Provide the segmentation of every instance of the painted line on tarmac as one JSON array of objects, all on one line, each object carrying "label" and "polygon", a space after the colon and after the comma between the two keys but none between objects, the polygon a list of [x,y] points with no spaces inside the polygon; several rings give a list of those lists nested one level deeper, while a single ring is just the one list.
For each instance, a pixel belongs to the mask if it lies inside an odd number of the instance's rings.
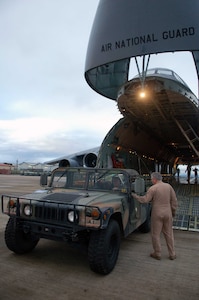
[{"label": "painted line on tarmac", "polygon": [[9,188],[13,186],[11,186],[0,186],[0,188]]}]

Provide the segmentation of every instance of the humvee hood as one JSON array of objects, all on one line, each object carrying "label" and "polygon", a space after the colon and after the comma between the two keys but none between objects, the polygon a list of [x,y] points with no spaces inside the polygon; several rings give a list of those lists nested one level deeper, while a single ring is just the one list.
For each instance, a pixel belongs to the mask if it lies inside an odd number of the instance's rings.
[{"label": "humvee hood", "polygon": [[86,205],[98,205],[96,204],[100,202],[100,203],[109,201],[109,199],[112,203],[114,197],[114,199],[121,198],[121,194],[116,193],[109,195],[111,194],[107,192],[83,191],[71,191],[69,194],[69,191],[66,192],[62,190],[59,191],[61,192],[53,192],[37,191],[36,193],[25,195],[24,199],[26,198],[28,199],[44,201],[55,203],[66,203]]}]

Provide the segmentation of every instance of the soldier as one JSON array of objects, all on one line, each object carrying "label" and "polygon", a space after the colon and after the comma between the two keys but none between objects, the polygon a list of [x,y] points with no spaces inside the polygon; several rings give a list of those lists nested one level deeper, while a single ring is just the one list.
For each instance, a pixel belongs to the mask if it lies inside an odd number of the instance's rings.
[{"label": "soldier", "polygon": [[160,237],[161,231],[165,238],[167,245],[170,259],[173,260],[176,258],[174,244],[173,227],[172,229],[173,218],[175,214],[177,206],[177,200],[175,192],[170,184],[162,182],[162,175],[158,172],[153,172],[151,175],[151,180],[153,184],[147,191],[146,195],[142,196],[138,196],[138,195],[132,192],[132,196],[137,200],[142,203],[147,203],[151,201],[152,205],[151,224],[151,229],[152,243],[154,252],[149,255],[153,258],[160,260],[161,258],[161,246]]},{"label": "soldier", "polygon": [[191,168],[191,166],[189,163],[187,166],[187,169],[184,171],[187,172],[187,180],[189,184],[190,182]]},{"label": "soldier", "polygon": [[195,183],[197,183],[198,173],[198,168],[196,166],[193,170],[195,175]]}]

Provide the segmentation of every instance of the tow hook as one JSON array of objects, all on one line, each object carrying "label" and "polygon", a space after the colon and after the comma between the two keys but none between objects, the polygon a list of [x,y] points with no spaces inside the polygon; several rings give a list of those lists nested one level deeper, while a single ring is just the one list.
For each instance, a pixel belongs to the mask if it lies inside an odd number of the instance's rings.
[{"label": "tow hook", "polygon": [[76,233],[71,234],[73,235],[66,233],[68,232],[63,232],[63,240],[68,242],[69,241],[75,242],[78,241],[78,234]]}]

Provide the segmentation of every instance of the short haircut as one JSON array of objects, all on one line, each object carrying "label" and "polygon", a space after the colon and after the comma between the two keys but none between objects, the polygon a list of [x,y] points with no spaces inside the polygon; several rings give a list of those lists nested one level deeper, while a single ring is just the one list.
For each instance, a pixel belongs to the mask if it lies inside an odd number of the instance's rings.
[{"label": "short haircut", "polygon": [[153,178],[160,181],[162,180],[162,175],[158,172],[152,172],[151,174],[151,178]]}]

